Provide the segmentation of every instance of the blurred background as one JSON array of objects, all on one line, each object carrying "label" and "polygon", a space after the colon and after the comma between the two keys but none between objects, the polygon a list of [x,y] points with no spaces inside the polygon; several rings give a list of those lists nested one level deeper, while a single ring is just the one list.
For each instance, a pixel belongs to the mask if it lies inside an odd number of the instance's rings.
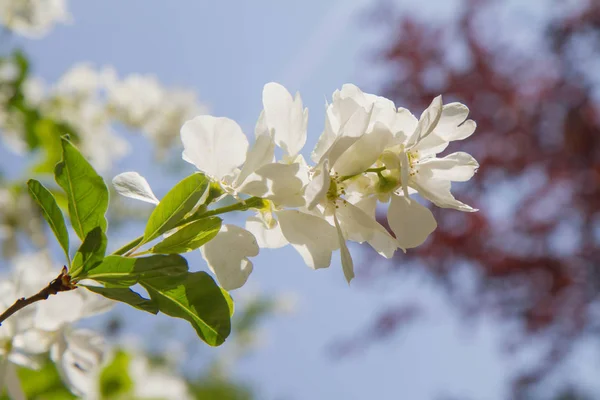
[{"label": "blurred background", "polygon": [[[600,356],[598,344],[600,325],[600,0],[476,0],[380,1],[358,0],[284,2],[271,0],[210,2],[204,1],[151,2],[140,0],[67,3],[69,15],[41,32],[29,32],[7,18],[7,0],[0,0],[0,20],[8,27],[0,35],[0,131],[2,135],[0,217],[4,269],[23,260],[23,253],[46,250],[59,254],[41,232],[39,215],[23,201],[25,179],[34,175],[48,178],[57,157],[54,138],[68,131],[106,178],[135,169],[147,178],[159,198],[193,168],[180,160],[179,126],[199,112],[232,118],[250,135],[260,111],[262,85],[273,80],[300,94],[310,111],[307,156],[323,128],[325,100],[346,82],[354,83],[367,92],[384,95],[419,115],[435,95],[467,104],[479,129],[459,147],[477,158],[481,166],[474,179],[455,188],[456,197],[482,210],[474,214],[434,208],[439,227],[423,246],[384,262],[366,247],[352,246],[359,273],[349,289],[337,260],[327,270],[311,271],[291,248],[260,252],[248,284],[233,293],[237,315],[235,335],[219,349],[207,348],[188,325],[119,306],[112,313],[84,323],[106,333],[117,352],[104,381],[116,394],[124,384],[116,360],[143,352],[153,362],[165,364],[184,379],[198,399],[422,399],[426,400],[511,399],[600,399]],[[111,227],[114,247],[138,235],[151,208],[111,196]],[[31,398],[49,399],[50,385],[37,390],[29,388]],[[198,253],[188,257],[192,269],[207,269]],[[57,399],[68,395],[55,387]],[[32,381],[36,373],[22,371]]]}]

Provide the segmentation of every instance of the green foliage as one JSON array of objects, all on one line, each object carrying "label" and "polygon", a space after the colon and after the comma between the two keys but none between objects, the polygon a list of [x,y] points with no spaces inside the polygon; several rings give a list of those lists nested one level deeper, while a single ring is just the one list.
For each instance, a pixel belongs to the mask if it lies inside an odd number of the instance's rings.
[{"label": "green foliage", "polygon": [[159,310],[157,304],[151,300],[145,298],[138,293],[129,288],[119,287],[102,287],[82,285],[89,290],[112,300],[123,302],[133,307],[153,314],[157,314]]},{"label": "green foliage", "polygon": [[254,397],[250,389],[217,377],[210,379],[205,379],[191,385],[191,391],[196,399],[207,399],[230,400],[252,400]]},{"label": "green foliage", "polygon": [[203,272],[188,273],[185,281],[176,285],[169,285],[163,280],[156,280],[151,282],[140,281],[141,285],[147,290],[151,297],[158,305],[162,312],[173,317],[184,319],[191,323],[200,338],[213,347],[223,343],[231,331],[231,322],[230,317],[232,306],[230,299],[224,295],[221,289],[207,273]]},{"label": "green foliage", "polygon": [[157,280],[164,280],[172,284],[184,280],[188,270],[187,261],[182,257],[178,255],[155,255],[147,257],[137,258],[131,258],[112,255],[104,258],[103,262],[82,276],[81,279],[92,279],[103,283],[107,283],[113,286],[128,287],[140,282],[153,282]]},{"label": "green foliage", "polygon": [[62,161],[57,164],[55,170],[55,178],[57,182],[66,193],[68,198],[68,208],[72,226],[82,241],[92,229],[99,227],[105,233],[107,225],[105,216],[108,206],[108,190],[103,180],[77,149],[67,138],[62,137],[61,141],[63,153]]},{"label": "green foliage", "polygon": [[[18,368],[18,374],[21,386],[28,400],[67,400],[76,398],[64,385],[56,368],[54,363],[47,359],[39,370],[33,370],[25,368]],[[5,394],[0,396],[0,400],[8,400],[9,396]]]},{"label": "green foliage", "polygon": [[177,225],[185,215],[193,209],[207,189],[209,181],[202,173],[194,173],[181,181],[170,190],[160,202],[154,210],[149,219],[145,229],[143,243],[149,242]]},{"label": "green foliage", "polygon": [[129,371],[130,358],[128,354],[123,351],[117,351],[114,356],[113,360],[104,368],[100,375],[100,391],[103,399],[114,399],[121,398],[125,399],[133,389],[133,382],[129,376]]},{"label": "green foliage", "polygon": [[[222,344],[231,331],[230,317],[233,309],[233,304],[228,294],[221,289],[209,275],[203,272],[188,273],[187,261],[179,255],[156,255],[139,258],[131,258],[113,255],[105,258],[103,262],[79,278],[93,279],[109,286],[104,288],[93,288],[86,285],[88,289],[112,299],[124,302],[136,308],[155,313],[157,309],[170,316],[184,319],[191,323],[201,339],[210,345],[215,346]],[[127,288],[137,283],[141,284],[148,292],[152,299],[146,299],[137,293]]]},{"label": "green foliage", "polygon": [[153,253],[170,254],[176,254],[188,252],[198,248],[215,237],[221,228],[222,220],[217,217],[211,217],[198,220],[185,225],[175,233],[167,237],[149,250]]},{"label": "green foliage", "polygon": [[62,248],[69,264],[70,264],[69,248],[69,238],[63,214],[56,202],[54,196],[41,183],[34,179],[30,179],[27,183],[30,195],[42,209],[43,216],[49,225]]},{"label": "green foliage", "polygon": [[73,262],[70,272],[71,278],[78,278],[79,273],[84,273],[102,262],[105,255],[107,244],[107,240],[106,236],[99,226],[89,232],[76,253]]},{"label": "green foliage", "polygon": [[15,127],[20,132],[30,151],[42,151],[42,160],[32,170],[37,173],[52,173],[55,164],[59,161],[61,154],[60,135],[69,134],[74,141],[78,139],[77,133],[66,122],[49,117],[29,102],[25,95],[24,84],[29,77],[30,67],[28,59],[20,50],[16,50],[8,57],[0,57],[0,66],[4,63],[10,63],[17,68],[16,78],[6,81],[0,81],[0,91],[8,96],[3,96],[5,100],[0,106],[7,115],[12,115],[15,121],[19,121],[19,126]]}]

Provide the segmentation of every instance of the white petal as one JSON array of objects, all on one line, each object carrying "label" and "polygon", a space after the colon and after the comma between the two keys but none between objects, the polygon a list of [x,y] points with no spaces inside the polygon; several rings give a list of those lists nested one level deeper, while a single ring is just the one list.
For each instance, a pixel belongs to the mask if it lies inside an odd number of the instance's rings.
[{"label": "white petal", "polygon": [[241,170],[236,180],[235,186],[239,186],[246,178],[260,167],[273,161],[275,145],[271,136],[267,134],[256,136],[255,142],[249,150],[246,157],[246,161]]},{"label": "white petal", "polygon": [[294,210],[284,210],[277,213],[282,232],[287,241],[298,251],[307,265],[313,269],[329,267],[331,260],[331,253],[339,247],[339,244],[335,227],[319,217]]},{"label": "white petal", "polygon": [[88,330],[80,330],[71,331],[62,331],[59,335],[58,339],[51,349],[51,358],[56,363],[59,373],[63,380],[74,394],[88,398],[92,398],[96,396],[98,374],[106,353],[106,345],[102,336]]},{"label": "white petal", "polygon": [[453,102],[444,105],[442,109],[442,113],[438,124],[435,130],[443,137],[445,133],[454,129],[466,120],[469,113],[468,107],[462,104],[457,102]]},{"label": "white petal", "polygon": [[[116,304],[115,302],[89,290],[78,290],[76,292],[82,300],[83,305],[83,309],[81,314],[81,318],[84,318],[100,314],[107,312],[113,308]],[[85,284],[90,284],[94,285],[96,283],[91,280],[83,280],[79,282]]]},{"label": "white petal", "polygon": [[332,105],[326,105],[326,112],[325,127],[314,148],[311,154],[311,158],[315,163],[319,163],[323,157],[327,152],[335,140],[337,136],[339,129],[339,123],[333,113],[332,109]]},{"label": "white petal", "polygon": [[348,119],[340,129],[340,133],[325,155],[329,161],[330,165],[334,165],[338,159],[345,152],[365,134],[372,114],[372,109],[368,112],[362,108],[358,108],[354,114]]},{"label": "white petal", "polygon": [[349,203],[345,203],[336,210],[336,214],[345,237],[349,240],[360,243],[367,242],[381,255],[387,258],[391,258],[400,245],[395,238],[390,235],[388,231],[371,216],[357,206]]},{"label": "white petal", "polygon": [[218,234],[210,241],[201,247],[202,254],[210,269],[215,275],[220,285],[227,290],[231,290],[236,289],[244,285],[253,269],[253,263],[247,258],[258,255],[259,249],[256,239],[251,233],[244,229],[235,225],[226,224],[222,226]]},{"label": "white petal", "polygon": [[380,123],[376,123],[372,131],[364,135],[345,151],[337,160],[331,169],[343,176],[355,175],[363,172],[373,164],[375,163],[386,147],[390,144],[394,137],[388,127]]},{"label": "white petal", "polygon": [[265,112],[266,111],[262,110],[255,126],[255,137],[258,137],[262,135],[267,135],[271,137],[272,137],[272,132],[270,132],[269,128],[266,122]]},{"label": "white petal", "polygon": [[377,205],[377,198],[375,197],[364,197],[353,204],[364,212],[370,217],[374,219]]},{"label": "white petal", "polygon": [[412,135],[416,128],[418,123],[418,119],[408,110],[404,108],[398,108],[396,116],[392,130],[396,137],[403,142],[410,136]]},{"label": "white petal", "polygon": [[29,329],[21,334],[14,337],[13,342],[13,346],[20,351],[27,354],[40,354],[48,351],[54,339],[54,336],[52,332],[44,331],[37,329]]},{"label": "white petal", "polygon": [[405,249],[417,247],[424,242],[427,238],[436,228],[437,224],[430,210],[413,199],[407,198],[403,196],[392,195],[391,202],[388,211],[388,222],[392,230],[395,234],[401,248]]},{"label": "white petal", "polygon": [[471,120],[466,120],[470,110],[464,105],[460,103],[450,103],[443,106],[441,117],[434,131],[435,134],[447,141],[462,140],[468,137],[475,131],[476,123]]},{"label": "white petal", "polygon": [[424,139],[411,148],[411,150],[415,150],[419,152],[419,157],[423,159],[428,157],[433,156],[443,151],[447,148],[449,144],[448,140],[437,135],[438,134],[434,131]]},{"label": "white petal", "polygon": [[60,293],[60,296],[51,296],[45,301],[38,303],[36,310],[36,314],[34,323],[37,328],[48,331],[55,331],[65,324],[74,322],[80,319],[84,311],[84,305],[82,297],[75,291]]},{"label": "white petal", "polygon": [[[7,392],[11,400],[26,400],[26,396],[22,388],[17,372],[15,365],[7,362],[5,374],[1,378],[5,380]],[[0,385],[0,393],[2,392],[2,388]]]},{"label": "white petal", "polygon": [[244,163],[248,146],[248,140],[237,123],[229,118],[219,118],[206,115],[197,117],[186,122],[181,129],[181,138],[184,146],[183,159],[195,165],[199,170],[220,181],[226,176],[230,174],[239,166]]},{"label": "white petal", "polygon": [[415,129],[414,133],[410,137],[407,147],[411,147],[429,135],[435,128],[441,116],[442,110],[442,98],[441,95],[434,98],[432,102],[427,109],[423,112]]},{"label": "white petal", "polygon": [[329,165],[327,160],[325,160],[324,164],[314,172],[311,182],[306,187],[305,191],[306,205],[309,210],[313,209],[318,204],[324,199],[329,189],[331,182],[329,174]]},{"label": "white petal", "polygon": [[281,231],[281,228],[277,222],[272,228],[269,228],[262,219],[256,216],[247,218],[245,228],[254,235],[260,248],[280,248],[288,244],[288,243]]},{"label": "white petal", "polygon": [[334,220],[339,242],[341,259],[343,272],[346,279],[349,284],[354,277],[354,267],[352,258],[348,248],[338,220],[334,214]]},{"label": "white petal", "polygon": [[440,180],[457,181],[468,181],[475,173],[479,166],[478,162],[470,155],[464,152],[455,152],[443,158],[431,158],[419,163],[419,169],[424,167],[431,170],[432,178]]},{"label": "white petal", "polygon": [[262,166],[247,178],[243,185],[237,189],[239,192],[254,196],[266,198],[272,201],[278,206],[295,207],[299,207],[305,204],[303,189],[305,184],[302,175],[304,173],[303,168],[300,164],[296,163],[291,164],[271,163]]},{"label": "white petal", "polygon": [[423,171],[424,173],[417,174],[417,178],[414,182],[414,186],[418,191],[420,195],[432,202],[439,207],[444,208],[452,208],[460,211],[471,212],[479,211],[455,199],[451,192],[451,181],[435,179],[425,176],[427,171]]},{"label": "white petal", "polygon": [[467,138],[473,134],[477,126],[475,121],[471,120],[467,120],[461,125],[449,136],[449,140],[455,141],[458,140],[462,140]]},{"label": "white petal", "polygon": [[146,179],[137,172],[126,172],[118,175],[113,178],[112,182],[115,189],[120,195],[154,204],[158,204],[159,202]]},{"label": "white petal", "polygon": [[263,103],[265,114],[266,122],[270,130],[274,131],[274,139],[276,144],[283,149],[290,156],[295,156],[302,148],[306,140],[306,130],[308,114],[307,110],[303,108],[302,101],[298,93],[294,99],[286,88],[277,83],[272,82],[265,85],[263,91]]}]

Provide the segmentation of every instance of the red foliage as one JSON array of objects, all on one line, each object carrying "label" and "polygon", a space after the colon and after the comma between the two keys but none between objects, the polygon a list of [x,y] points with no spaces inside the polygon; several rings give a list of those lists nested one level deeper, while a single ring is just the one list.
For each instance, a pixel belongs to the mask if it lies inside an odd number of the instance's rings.
[{"label": "red foliage", "polygon": [[[523,51],[512,45],[519,42],[511,39],[511,27],[495,20],[494,11],[501,3],[488,1],[468,1],[459,19],[438,26],[410,17],[397,18],[390,27],[389,45],[384,52],[385,62],[392,72],[385,88],[388,96],[404,106],[423,110],[436,94],[443,93],[445,102],[459,101],[469,106],[478,127],[473,136],[449,149],[468,151],[480,162],[480,168],[473,180],[454,189],[457,198],[480,209],[480,213],[468,214],[450,210],[434,210],[439,227],[424,245],[392,261],[400,269],[409,264],[422,266],[439,278],[446,286],[456,264],[468,264],[478,271],[477,289],[467,308],[522,322],[524,338],[545,337],[552,346],[538,368],[515,380],[515,390],[537,383],[570,352],[577,338],[597,332],[600,325],[591,309],[598,306],[600,289],[600,87],[597,83],[600,73],[600,1],[582,2],[579,9],[551,17],[539,27],[541,42]],[[465,55],[458,63],[451,59],[458,50]],[[549,7],[558,3],[548,1]],[[407,262],[412,258],[419,263]]]}]

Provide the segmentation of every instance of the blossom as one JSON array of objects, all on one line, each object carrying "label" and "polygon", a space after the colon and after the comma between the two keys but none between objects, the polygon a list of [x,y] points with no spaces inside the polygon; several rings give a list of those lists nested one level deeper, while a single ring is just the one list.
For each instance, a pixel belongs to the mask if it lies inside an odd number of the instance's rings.
[{"label": "blossom", "polygon": [[[50,352],[52,360],[56,363],[62,378],[73,393],[80,395],[84,395],[93,390],[93,383],[101,365],[105,350],[102,337],[90,331],[72,328],[72,324],[80,319],[106,311],[112,307],[113,302],[91,292],[79,290],[61,293],[57,296],[51,296],[43,302],[38,302],[20,310],[3,323],[0,333],[0,363],[4,364],[4,375],[0,376],[0,380],[6,378],[10,383],[8,388],[13,398],[20,398],[20,384],[13,379],[14,365],[35,369],[41,366],[42,356]],[[0,303],[3,308],[8,308],[15,299],[33,295],[50,282],[57,274],[44,253],[20,256],[16,261],[11,279],[0,281]]]},{"label": "blossom", "polygon": [[192,399],[190,392],[184,379],[173,372],[173,367],[166,366],[162,367],[153,365],[145,356],[136,353],[129,363],[128,372],[134,386],[132,395],[137,399],[154,399],[158,398],[168,400],[181,400]]},{"label": "blossom", "polygon": [[55,23],[65,23],[70,22],[71,18],[70,13],[68,12],[66,0],[0,0],[0,14],[1,22],[7,27],[17,33],[32,38],[39,38],[47,34]]},{"label": "blossom", "polygon": [[311,181],[306,188],[307,210],[315,210],[335,227],[339,246],[344,274],[349,283],[354,276],[353,262],[345,241],[368,242],[380,255],[390,258],[399,246],[398,242],[365,210],[345,199],[347,184],[347,180],[366,171],[377,159],[386,146],[393,140],[393,136],[383,124],[377,121],[377,116],[390,114],[390,102],[385,99],[370,95],[366,95],[353,85],[345,85],[341,90],[334,93],[332,104],[327,106],[326,127],[312,154],[313,161],[317,162]]},{"label": "blossom", "polygon": [[[179,129],[183,123],[194,116],[206,111],[206,107],[199,102],[194,92],[182,89],[164,87],[154,76],[134,74],[120,78],[112,67],[96,67],[87,63],[81,63],[70,68],[54,85],[47,85],[36,77],[27,77],[22,86],[24,96],[27,104],[39,110],[43,116],[68,125],[77,135],[79,147],[95,168],[102,172],[110,169],[114,162],[128,154],[130,150],[128,143],[114,130],[114,124],[118,122],[131,129],[138,131],[153,142],[158,156],[163,156],[177,137]],[[0,112],[0,131],[6,144],[15,152],[24,152],[27,148],[24,138],[22,115],[12,109],[9,113]],[[0,64],[0,81],[10,81],[15,69],[9,63]]]},{"label": "blossom", "polygon": [[[254,223],[262,221],[270,231],[269,238],[275,234],[273,241],[281,243],[277,222],[278,211],[286,207],[296,207],[304,205],[303,189],[308,179],[308,171],[303,157],[298,154],[306,140],[307,111],[303,107],[300,95],[293,98],[283,86],[271,82],[263,87],[263,109],[255,128],[255,143],[250,147],[246,136],[236,122],[230,119],[207,116],[199,116],[185,123],[180,131],[184,147],[183,158],[220,184],[226,192],[237,197],[242,194],[259,197],[267,200],[268,207],[251,218],[248,228]],[[226,288],[236,288],[244,284],[252,269],[247,257],[259,252],[254,236],[248,231],[235,233],[245,240],[248,245],[241,245],[246,251],[242,254],[222,249],[231,248],[227,238],[236,238],[231,233],[231,228],[225,228],[202,249],[203,256],[221,284]],[[275,144],[285,151],[284,161],[278,163],[274,158]]]},{"label": "blossom", "polygon": [[401,172],[402,190],[406,197],[410,186],[425,198],[442,208],[453,208],[458,210],[471,212],[476,210],[454,198],[450,191],[451,181],[468,181],[474,174],[479,166],[476,160],[468,154],[463,152],[452,153],[440,159],[435,156],[444,150],[451,141],[462,140],[468,137],[474,132],[476,125],[474,121],[466,119],[469,111],[467,107],[459,103],[453,103],[442,105],[442,99],[439,95],[422,114],[418,121],[406,109],[399,112],[408,114],[405,120],[404,132],[408,133],[401,144],[391,148],[387,151],[388,155],[395,156],[395,160],[390,163],[391,157],[386,158],[392,169],[397,169],[399,163]]},{"label": "blossom", "polygon": [[[284,87],[276,83],[268,83],[263,90],[263,108],[255,128],[255,140],[252,147],[238,123],[228,118],[200,115],[186,122],[180,131],[184,148],[182,159],[194,165],[227,193],[244,203],[243,196],[254,196],[263,199],[263,206],[246,220],[245,229],[225,224],[213,240],[202,247],[201,252],[220,284],[229,291],[245,284],[253,267],[249,257],[255,256],[260,248],[278,248],[290,244],[296,249],[308,266],[315,269],[329,267],[333,251],[340,250],[343,271],[348,283],[354,278],[354,264],[346,242],[367,243],[381,255],[390,259],[398,248],[405,250],[422,244],[437,226],[433,213],[410,195],[418,193],[438,206],[470,211],[476,211],[455,199],[450,192],[450,182],[469,180],[479,165],[469,154],[460,151],[441,158],[435,157],[453,140],[462,140],[474,132],[475,122],[466,119],[469,110],[460,103],[443,104],[438,96],[418,120],[406,109],[398,108],[388,99],[363,92],[349,83],[333,93],[333,103],[326,105],[325,127],[311,155],[314,165],[310,168],[300,153],[305,143],[308,114],[299,95],[292,96]],[[157,200],[144,178],[135,173],[126,173],[114,178],[115,188],[123,195],[156,204]],[[376,220],[377,202],[388,203],[388,222],[393,235]],[[275,146],[283,150],[281,161],[275,158]]]}]

